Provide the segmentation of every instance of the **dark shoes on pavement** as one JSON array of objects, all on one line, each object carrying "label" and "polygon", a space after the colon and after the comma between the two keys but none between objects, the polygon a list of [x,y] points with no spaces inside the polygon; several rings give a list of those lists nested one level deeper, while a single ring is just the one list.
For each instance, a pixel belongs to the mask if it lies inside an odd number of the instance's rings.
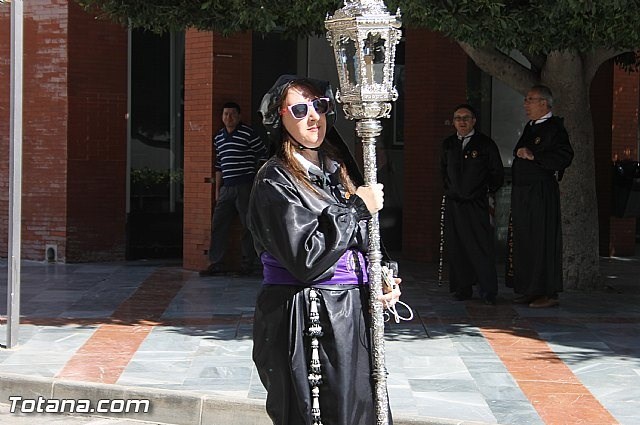
[{"label": "dark shoes on pavement", "polygon": [[537,298],[538,297],[527,295],[520,295],[515,297],[512,301],[513,303],[520,304],[529,304]]},{"label": "dark shoes on pavement", "polygon": [[495,305],[497,304],[496,295],[486,294],[482,296],[482,300],[485,305]]},{"label": "dark shoes on pavement", "polygon": [[247,276],[258,277],[262,276],[262,268],[251,266],[242,265],[239,272],[225,269],[221,264],[211,264],[205,269],[198,272],[201,277],[210,276]]},{"label": "dark shoes on pavement", "polygon": [[545,308],[557,306],[559,305],[559,301],[557,298],[547,297],[549,296],[544,296],[536,299],[529,304],[529,307],[534,308]]},{"label": "dark shoes on pavement", "polygon": [[200,271],[199,274],[201,276],[217,276],[225,274],[225,270],[218,264],[213,263],[215,264],[211,264],[205,269]]},{"label": "dark shoes on pavement", "polygon": [[[486,305],[496,305],[497,303],[496,299],[496,295],[485,294],[480,296],[482,302]],[[472,299],[472,295],[463,293],[454,292],[453,294],[453,298],[458,301],[463,301],[467,300]]]},{"label": "dark shoes on pavement", "polygon": [[472,297],[471,295],[462,293],[454,292],[453,294],[453,298],[458,301],[463,301],[471,299]]},{"label": "dark shoes on pavement", "polygon": [[242,266],[239,274],[242,276],[261,277],[263,273],[262,274],[262,269],[261,267],[249,266]]},{"label": "dark shoes on pavement", "polygon": [[520,295],[515,297],[512,301],[516,304],[528,304],[529,307],[534,308],[546,308],[555,306],[559,305],[559,301],[556,297],[542,296]]}]

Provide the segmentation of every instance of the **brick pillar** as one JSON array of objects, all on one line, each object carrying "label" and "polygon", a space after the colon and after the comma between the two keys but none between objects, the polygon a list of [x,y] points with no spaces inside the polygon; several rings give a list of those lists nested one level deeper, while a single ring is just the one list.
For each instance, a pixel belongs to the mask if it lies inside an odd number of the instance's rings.
[{"label": "brick pillar", "polygon": [[[213,186],[209,180],[215,176],[213,161],[212,137],[221,126],[221,106],[228,101],[235,101],[241,105],[243,122],[251,123],[251,33],[246,33],[224,38],[216,33],[188,30],[186,34],[185,58],[184,175],[184,224],[183,247],[183,268],[195,270],[202,269],[208,264],[207,252],[209,245],[213,204]],[[234,248],[229,254],[238,249],[234,241]]]},{"label": "brick pillar", "polygon": [[7,257],[7,251],[8,231],[9,225],[8,221],[9,179],[9,162],[5,159],[9,158],[10,132],[10,53],[11,45],[10,22],[10,4],[0,3],[0,94],[0,136],[0,158],[4,158],[0,163],[0,256]]},{"label": "brick pillar", "polygon": [[[75,2],[44,0],[25,1],[24,20],[23,147],[22,258],[34,260],[45,260],[47,247],[55,247],[58,261],[112,260],[124,258],[125,223],[126,125],[124,119],[126,111],[126,29],[94,18],[83,11]],[[3,4],[0,8],[0,58],[2,93],[9,93],[10,8]],[[0,143],[4,158],[8,158],[9,112],[9,97],[4,95],[0,99]],[[0,234],[7,235],[8,185],[8,162],[0,164],[0,185],[2,189]],[[0,247],[0,255],[6,255],[6,244]]]},{"label": "brick pillar", "polygon": [[451,108],[466,101],[467,57],[457,44],[435,33],[425,30],[407,29],[406,34],[406,60],[404,174],[403,238],[403,257],[415,261],[436,261],[438,257],[440,210],[442,191],[442,184],[439,171],[439,162],[442,140],[453,131],[450,120],[452,115]]},{"label": "brick pillar", "polygon": [[[639,77],[637,73],[629,73],[614,65],[613,74],[613,82],[612,93],[613,97],[612,120],[612,140],[611,144],[612,160],[621,159],[638,160],[638,120],[639,88]],[[624,218],[611,217],[610,226],[610,255],[625,256],[631,256],[635,254],[636,217]]]},{"label": "brick pillar", "polygon": [[594,150],[596,181],[596,191],[598,203],[599,238],[599,249],[600,255],[609,256],[611,203],[612,199],[611,194],[612,188],[611,163],[612,159],[611,148],[611,138],[613,98],[611,89],[613,80],[613,62],[608,62],[601,66],[593,80],[590,91],[590,100],[594,129]]},{"label": "brick pillar", "polygon": [[[66,220],[67,120],[68,12],[66,2],[53,3],[48,0],[35,0],[25,3],[24,11],[23,104],[22,228],[22,259],[45,260],[45,245],[56,245],[59,259],[64,260],[66,249]],[[3,93],[9,95],[10,45],[10,4],[2,4],[0,8],[1,17],[0,42],[2,46],[2,75]],[[4,95],[0,97],[2,115],[0,137],[2,141],[2,158],[8,158],[9,148],[9,97]],[[7,234],[8,210],[8,162],[2,161],[2,195],[2,235]],[[2,255],[6,255],[6,244],[0,247]]]},{"label": "brick pillar", "polygon": [[601,66],[592,84],[590,97],[594,119],[596,176],[599,216],[600,254],[606,256],[626,256],[635,254],[635,240],[636,218],[620,218],[612,216],[612,184],[611,165],[613,161],[625,159],[637,160],[639,81],[638,73],[627,73],[610,61]]},{"label": "brick pillar", "polygon": [[208,181],[214,175],[211,160],[212,155],[213,115],[213,33],[188,30],[185,36],[184,114],[184,191],[183,244],[183,267],[189,269],[200,269],[205,267],[207,262],[204,252],[208,247],[212,197],[212,186]]}]

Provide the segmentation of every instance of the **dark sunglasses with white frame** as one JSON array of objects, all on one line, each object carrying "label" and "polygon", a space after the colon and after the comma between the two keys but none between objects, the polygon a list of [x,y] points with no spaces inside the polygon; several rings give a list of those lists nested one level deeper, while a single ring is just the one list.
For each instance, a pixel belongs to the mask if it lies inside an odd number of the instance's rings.
[{"label": "dark sunglasses with white frame", "polygon": [[288,109],[291,113],[294,118],[299,120],[307,117],[309,113],[311,106],[320,115],[328,113],[330,110],[330,99],[325,97],[317,98],[309,102],[303,102],[290,105],[282,109],[281,113],[283,113]]}]

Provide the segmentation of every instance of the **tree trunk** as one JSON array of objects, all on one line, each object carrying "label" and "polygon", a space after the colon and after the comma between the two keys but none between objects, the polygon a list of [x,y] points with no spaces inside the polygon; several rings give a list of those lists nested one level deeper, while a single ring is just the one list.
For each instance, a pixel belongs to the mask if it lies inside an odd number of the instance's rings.
[{"label": "tree trunk", "polygon": [[575,154],[572,164],[566,171],[560,184],[563,234],[563,269],[564,285],[566,289],[593,290],[601,287],[601,280],[599,275],[597,202],[595,180],[594,145],[594,133],[589,101],[589,88],[591,81],[585,81],[582,60],[576,53],[563,52],[550,54],[541,77],[541,83],[550,87],[554,95],[554,114],[563,117]]}]

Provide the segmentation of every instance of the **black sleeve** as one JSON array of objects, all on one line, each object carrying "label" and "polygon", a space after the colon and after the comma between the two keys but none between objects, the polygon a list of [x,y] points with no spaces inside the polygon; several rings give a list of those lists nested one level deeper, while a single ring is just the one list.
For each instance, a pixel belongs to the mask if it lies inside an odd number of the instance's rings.
[{"label": "black sleeve", "polygon": [[534,161],[543,168],[549,170],[558,171],[563,170],[571,164],[574,154],[574,152],[569,141],[568,134],[564,127],[559,127],[552,137],[551,143],[546,144],[544,149],[535,153]]},{"label": "black sleeve", "polygon": [[362,199],[354,195],[345,204],[333,203],[325,207],[319,214],[307,205],[307,202],[317,202],[313,195],[289,181],[263,178],[256,181],[253,189],[248,220],[256,245],[261,247],[274,257],[295,277],[302,282],[308,283],[328,278],[334,274],[336,261],[350,248],[366,249],[366,219],[371,217]]},{"label": "black sleeve", "polygon": [[504,168],[498,147],[494,141],[489,138],[488,151],[488,165],[487,186],[488,192],[495,192],[504,184]]}]

